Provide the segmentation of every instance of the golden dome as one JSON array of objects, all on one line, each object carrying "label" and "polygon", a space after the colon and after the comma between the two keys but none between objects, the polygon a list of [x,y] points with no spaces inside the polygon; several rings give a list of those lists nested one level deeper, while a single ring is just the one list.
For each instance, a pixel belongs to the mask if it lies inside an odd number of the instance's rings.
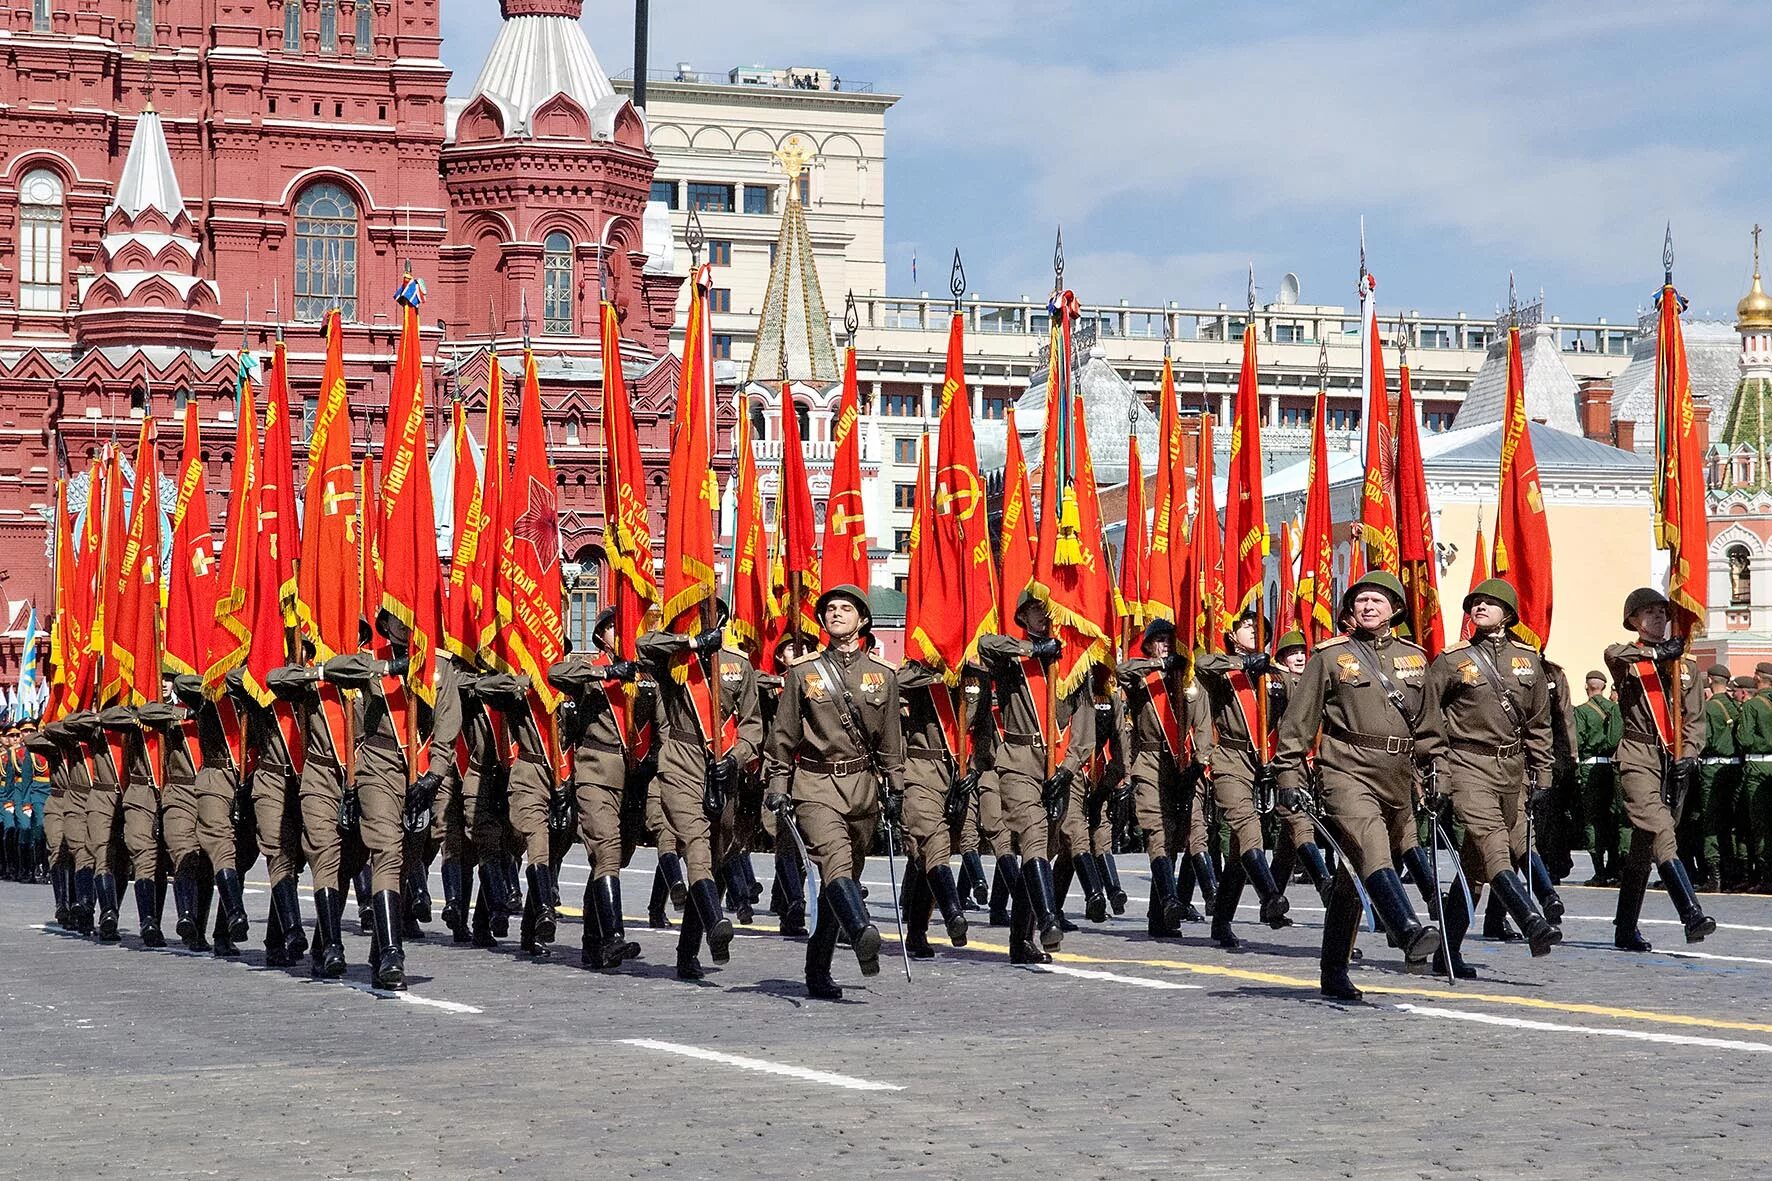
[{"label": "golden dome", "polygon": [[1768,295],[1762,287],[1759,260],[1759,241],[1760,227],[1754,226],[1754,272],[1750,292],[1737,304],[1737,330],[1741,332],[1772,329],[1772,295]]}]

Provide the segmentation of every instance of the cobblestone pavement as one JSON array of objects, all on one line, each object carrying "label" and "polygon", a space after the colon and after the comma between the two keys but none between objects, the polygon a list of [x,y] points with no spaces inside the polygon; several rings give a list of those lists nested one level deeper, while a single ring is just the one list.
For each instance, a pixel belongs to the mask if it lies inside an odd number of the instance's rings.
[{"label": "cobblestone pavement", "polygon": [[[1296,927],[1271,933],[1245,908],[1240,953],[1208,946],[1203,924],[1159,944],[1144,936],[1145,880],[1132,857],[1120,858],[1131,902],[1125,916],[1071,934],[1051,972],[1009,967],[1005,933],[975,911],[972,947],[914,965],[909,985],[895,960],[864,987],[846,950],[837,951],[842,1004],[806,1002],[801,990],[802,940],[782,940],[768,914],[734,944],[732,963],[695,985],[671,977],[675,935],[629,922],[646,955],[620,974],[591,973],[577,966],[578,923],[563,922],[554,960],[538,963],[431,939],[408,946],[413,989],[402,998],[370,993],[352,906],[346,919],[351,988],[265,967],[257,945],[234,962],[140,947],[126,897],[123,944],[104,948],[50,927],[48,887],[0,887],[0,1177],[827,1177],[922,1176],[1423,1178],[1766,1177],[1772,1150],[1772,898],[1705,895],[1722,929],[1688,952],[1665,895],[1651,895],[1644,928],[1658,951],[1639,957],[1610,950],[1612,891],[1568,888],[1567,941],[1548,959],[1478,938],[1466,946],[1482,978],[1458,986],[1406,973],[1380,936],[1363,936],[1362,1005],[1332,1005],[1315,993],[1319,908],[1307,887],[1292,886]],[[652,861],[643,850],[625,879],[628,914],[643,914]],[[868,864],[874,910],[895,952],[884,861]],[[575,858],[562,875],[569,902],[582,892],[584,865]],[[257,941],[267,899],[260,883],[248,900]]]}]

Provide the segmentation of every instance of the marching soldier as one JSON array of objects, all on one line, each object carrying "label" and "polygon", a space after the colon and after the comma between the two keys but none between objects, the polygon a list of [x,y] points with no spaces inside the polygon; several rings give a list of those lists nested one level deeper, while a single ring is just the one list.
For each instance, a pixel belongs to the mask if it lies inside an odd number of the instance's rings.
[{"label": "marching soldier", "polygon": [[82,934],[94,934],[96,905],[96,865],[87,829],[87,796],[93,788],[91,770],[82,745],[67,718],[50,722],[42,731],[42,740],[53,748],[57,756],[51,774],[59,775],[64,794],[60,813],[64,850],[63,859],[69,890],[67,928]]},{"label": "marching soldier", "polygon": [[201,678],[188,674],[173,678],[173,695],[180,704],[179,716],[166,729],[170,748],[167,833],[180,832],[181,849],[174,850],[173,887],[179,934],[189,950],[205,950],[211,889],[219,900],[220,954],[246,936],[247,925],[240,866],[268,848],[277,852],[266,858],[271,884],[271,905],[266,927],[266,961],[269,966],[292,966],[309,947],[303,930],[294,867],[301,838],[295,805],[280,733],[254,744],[259,768],[276,779],[264,785],[264,806],[257,803],[257,771],[243,796],[240,779],[249,741],[249,715],[243,717],[232,689],[211,700],[204,694]]},{"label": "marching soldier", "polygon": [[47,780],[50,790],[43,811],[45,855],[55,900],[55,923],[64,930],[74,930],[73,914],[76,903],[74,883],[74,853],[67,831],[68,799],[68,774],[61,750],[51,738],[39,728],[28,728],[23,742],[27,757],[35,761],[39,776]]},{"label": "marching soldier", "polygon": [[[1275,880],[1264,850],[1260,818],[1271,783],[1271,735],[1280,722],[1284,699],[1273,702],[1276,691],[1283,693],[1270,658],[1259,646],[1260,616],[1252,607],[1239,616],[1226,636],[1227,652],[1201,654],[1195,670],[1212,706],[1213,736],[1203,760],[1210,772],[1215,803],[1232,836],[1232,856],[1220,881],[1213,913],[1212,936],[1220,946],[1233,950],[1241,945],[1231,926],[1245,882],[1252,884],[1260,902],[1260,919],[1274,930],[1290,925],[1288,900]],[[1263,734],[1260,706],[1269,706]]]},{"label": "marching soldier", "polygon": [[111,748],[113,755],[121,748],[122,793],[120,818],[126,871],[133,878],[140,936],[147,947],[165,946],[160,920],[165,893],[160,836],[160,781],[156,758],[151,756],[138,707],[112,706],[99,715],[100,724],[108,733],[118,736]]},{"label": "marching soldier", "polygon": [[1406,607],[1402,584],[1386,571],[1373,571],[1353,582],[1344,595],[1341,615],[1352,624],[1348,633],[1323,641],[1310,656],[1281,722],[1274,765],[1283,802],[1290,808],[1304,803],[1306,761],[1314,744],[1327,819],[1342,836],[1342,848],[1351,863],[1338,866],[1325,916],[1320,982],[1325,997],[1357,1001],[1361,995],[1346,973],[1362,910],[1352,874],[1358,874],[1393,945],[1401,948],[1411,970],[1425,967],[1441,945],[1440,931],[1417,920],[1392,858],[1413,841],[1414,721],[1419,711],[1427,663],[1424,650],[1391,631]]},{"label": "marching soldier", "polygon": [[1185,914],[1177,886],[1177,867],[1186,864],[1187,801],[1184,797],[1184,771],[1190,759],[1192,717],[1185,695],[1177,693],[1187,658],[1174,650],[1175,626],[1168,619],[1155,619],[1144,628],[1139,655],[1121,661],[1116,671],[1130,714],[1130,775],[1137,826],[1143,831],[1151,878],[1146,930],[1152,938],[1176,936]]},{"label": "marching soldier", "polygon": [[506,797],[510,823],[528,858],[520,933],[520,948],[537,958],[546,958],[557,934],[556,869],[569,837],[560,821],[564,800],[559,799],[557,756],[551,734],[552,719],[547,715],[528,675],[486,674],[477,679],[474,690],[487,707],[500,713],[509,748],[501,753],[507,785]]},{"label": "marching soldier", "polygon": [[1615,946],[1640,953],[1652,949],[1637,927],[1651,860],[1659,867],[1662,881],[1683,923],[1687,942],[1699,942],[1715,930],[1715,921],[1704,914],[1678,854],[1674,828],[1706,737],[1703,691],[1694,663],[1684,658],[1685,640],[1671,635],[1671,609],[1667,597],[1653,588],[1639,588],[1626,597],[1622,626],[1637,633],[1635,641],[1608,646],[1604,658],[1619,689],[1625,734],[1617,753],[1619,782],[1632,832],[1629,852],[1622,870],[1615,926]]},{"label": "marching soldier", "polygon": [[[1475,628],[1472,640],[1451,645],[1428,669],[1415,751],[1432,785],[1437,773],[1465,830],[1462,856],[1474,903],[1488,880],[1537,956],[1547,955],[1562,935],[1535,907],[1518,869],[1529,864],[1524,797],[1548,787],[1552,761],[1550,707],[1545,673],[1538,652],[1515,640],[1508,631],[1518,620],[1516,591],[1504,581],[1490,578],[1467,595],[1462,607]],[[1442,901],[1444,940],[1441,952],[1459,978],[1475,976],[1458,952],[1472,917],[1461,890],[1454,888]]]},{"label": "marching soldier", "polygon": [[955,693],[938,672],[920,660],[908,660],[895,675],[907,714],[902,728],[905,746],[903,823],[906,836],[905,906],[911,953],[923,959],[934,954],[926,938],[932,907],[940,908],[952,947],[967,946],[969,927],[951,863],[954,833],[949,818],[969,813],[979,776],[973,760],[974,748],[966,739],[972,735],[976,697]]},{"label": "marching soldier", "polygon": [[1696,889],[1715,889],[1717,880],[1720,846],[1714,819],[1714,799],[1737,794],[1742,767],[1736,732],[1742,707],[1731,697],[1730,674],[1726,665],[1717,664],[1708,668],[1705,706],[1706,736],[1698,774],[1675,833],[1682,861],[1690,864],[1698,878]]},{"label": "marching soldier", "polygon": [[797,661],[785,674],[782,695],[767,741],[768,806],[786,823],[799,825],[822,882],[818,921],[806,949],[806,985],[809,998],[840,1000],[842,993],[830,975],[839,926],[849,938],[864,977],[878,974],[881,934],[868,917],[860,886],[864,862],[883,808],[889,825],[901,822],[905,789],[905,747],[901,725],[899,684],[894,670],[870,653],[872,616],[863,591],[843,584],[821,594],[814,611],[831,642],[825,650]]},{"label": "marching soldier", "polygon": [[[1317,843],[1314,823],[1304,811],[1282,805],[1276,801],[1275,814],[1279,822],[1279,832],[1272,864],[1272,872],[1278,887],[1284,892],[1291,881],[1295,861],[1303,867],[1306,876],[1326,905],[1332,879],[1323,852]],[[1302,631],[1293,630],[1282,634],[1276,644],[1277,672],[1288,698],[1295,688],[1308,660],[1308,648]]]},{"label": "marching soldier", "polygon": [[1589,671],[1584,679],[1586,698],[1575,710],[1578,762],[1577,769],[1586,842],[1595,871],[1587,886],[1617,885],[1619,869],[1619,850],[1623,818],[1613,759],[1623,735],[1623,717],[1616,702],[1608,694],[1608,678],[1603,671]]},{"label": "marching soldier", "polygon": [[126,861],[120,834],[123,771],[106,739],[98,712],[88,708],[69,714],[62,722],[78,741],[91,776],[91,789],[85,794],[87,855],[95,870],[94,891],[97,906],[96,935],[100,942],[119,941],[119,877]]},{"label": "marching soldier", "polygon": [[1756,697],[1757,682],[1753,676],[1733,677],[1729,693],[1736,720],[1735,736],[1737,761],[1734,775],[1718,774],[1713,781],[1708,824],[1717,852],[1710,869],[1717,891],[1739,886],[1745,863],[1745,832],[1740,821],[1744,811],[1745,789],[1749,767],[1756,756],[1750,749],[1758,745],[1758,721],[1772,718],[1772,702]]},{"label": "marching soldier", "polygon": [[[697,954],[704,936],[714,964],[728,963],[734,928],[721,909],[713,871],[719,860],[719,825],[727,797],[735,790],[741,769],[759,761],[762,737],[756,673],[743,653],[724,649],[725,603],[717,603],[715,625],[694,636],[656,629],[639,638],[639,656],[651,667],[659,687],[663,733],[656,780],[665,824],[677,839],[688,877],[688,897],[678,947],[676,970],[679,979],[696,980],[704,976]],[[679,682],[672,669],[680,657],[686,657]]]},{"label": "marching soldier", "polygon": [[[341,930],[348,848],[357,841],[357,809],[346,760],[355,752],[350,723],[352,704],[343,696],[346,676],[365,673],[379,663],[366,653],[348,653],[317,664],[290,664],[269,672],[266,685],[277,697],[271,708],[255,710],[259,760],[253,774],[253,804],[259,823],[259,841],[275,884],[282,868],[292,882],[298,863],[296,849],[309,866],[315,905],[314,937],[309,949],[311,975],[336,979],[346,972]],[[289,782],[296,783],[297,829],[293,835],[288,830]]]},{"label": "marching soldier", "polygon": [[1005,830],[1018,842],[1021,864],[1015,880],[1008,883],[1011,894],[1011,963],[1045,963],[1062,942],[1062,931],[1057,920],[1055,882],[1049,854],[1048,827],[1063,823],[1072,799],[1073,787],[1095,745],[1093,710],[1086,679],[1067,694],[1056,694],[1056,709],[1049,709],[1051,668],[1062,652],[1061,642],[1050,634],[1051,616],[1046,604],[1030,591],[1023,591],[1012,618],[1026,638],[987,634],[980,641],[980,654],[991,667],[1001,721],[1000,743],[996,752],[998,792]]},{"label": "marching soldier", "polygon": [[624,796],[631,770],[645,760],[652,744],[653,693],[633,690],[640,671],[636,662],[615,659],[615,610],[607,607],[596,619],[594,633],[597,654],[572,653],[549,670],[549,683],[577,701],[577,732],[573,755],[573,785],[578,804],[579,832],[592,867],[583,902],[585,925],[581,958],[586,967],[612,970],[640,953],[639,945],[625,939],[619,875],[634,850],[623,835]]}]

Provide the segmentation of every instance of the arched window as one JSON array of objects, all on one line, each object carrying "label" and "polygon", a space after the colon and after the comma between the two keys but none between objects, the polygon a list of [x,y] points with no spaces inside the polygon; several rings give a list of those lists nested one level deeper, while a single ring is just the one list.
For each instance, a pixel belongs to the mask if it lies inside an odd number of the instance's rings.
[{"label": "arched window", "polygon": [[580,442],[580,425],[577,415],[569,415],[565,421],[564,434],[565,446],[578,446]]},{"label": "arched window", "polygon": [[285,52],[298,53],[302,51],[302,0],[284,0],[284,48]]},{"label": "arched window", "polygon": [[794,411],[800,437],[803,442],[810,441],[811,437],[809,411],[807,404],[796,400],[794,404]]},{"label": "arched window", "polygon": [[1738,544],[1729,547],[1726,551],[1730,580],[1730,606],[1749,606],[1752,602],[1752,594],[1750,556],[1745,546]]},{"label": "arched window", "polygon": [[557,335],[571,335],[574,330],[573,245],[571,237],[567,233],[557,231],[548,235],[544,242],[544,334]]},{"label": "arched window", "polygon": [[754,443],[763,440],[767,434],[766,418],[761,401],[753,399],[749,404],[749,413],[752,439]]},{"label": "arched window", "polygon": [[373,5],[370,0],[358,0],[356,11],[356,53],[360,56],[372,56],[374,52],[373,37]]},{"label": "arched window", "polygon": [[152,46],[154,42],[154,0],[136,0],[135,33],[135,46]]},{"label": "arched window", "polygon": [[298,197],[295,210],[295,318],[304,321],[320,322],[328,311],[337,306],[347,321],[356,321],[358,210],[350,194],[337,183],[324,182],[307,187]]},{"label": "arched window", "polygon": [[325,53],[335,53],[337,49],[337,0],[320,0],[319,17],[319,38],[321,51]]},{"label": "arched window", "polygon": [[185,387],[181,386],[175,389],[173,402],[175,411],[182,413],[185,409],[190,396],[189,392]]},{"label": "arched window", "polygon": [[26,174],[21,185],[20,208],[20,304],[24,310],[60,311],[63,306],[64,187],[61,178],[49,169],[39,169]]}]

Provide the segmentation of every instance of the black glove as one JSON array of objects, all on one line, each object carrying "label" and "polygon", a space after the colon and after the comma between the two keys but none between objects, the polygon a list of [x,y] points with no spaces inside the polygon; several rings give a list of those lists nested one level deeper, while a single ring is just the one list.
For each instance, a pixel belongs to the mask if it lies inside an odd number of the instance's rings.
[{"label": "black glove", "polygon": [[711,770],[711,776],[722,791],[728,790],[735,784],[739,771],[738,763],[735,757],[731,755],[726,755],[713,763]]},{"label": "black glove", "polygon": [[1176,673],[1184,670],[1186,666],[1186,659],[1182,654],[1173,652],[1162,658],[1161,665],[1164,673]]},{"label": "black glove", "polygon": [[1545,804],[1549,801],[1552,791],[1550,783],[1543,780],[1536,776],[1529,776],[1527,783],[1527,802],[1529,807],[1538,808]]},{"label": "black glove", "polygon": [[443,777],[437,773],[427,771],[416,779],[408,788],[405,795],[403,817],[403,830],[410,834],[419,835],[428,832],[431,825],[436,792],[443,782]]},{"label": "black glove", "polygon": [[1060,656],[1063,646],[1056,637],[1047,637],[1031,642],[1031,653],[1034,658],[1044,661],[1056,660]]},{"label": "black glove", "polygon": [[556,787],[550,790],[548,810],[548,828],[554,833],[563,833],[572,830],[576,804],[576,797],[574,792]]},{"label": "black glove", "polygon": [[1261,676],[1272,670],[1273,666],[1271,659],[1266,652],[1257,652],[1242,656],[1242,668],[1246,675],[1253,677]]},{"label": "black glove", "polygon": [[410,662],[409,655],[395,655],[386,662],[387,670],[385,675],[404,678],[409,672]]},{"label": "black glove", "polygon": [[737,761],[731,754],[716,760],[710,760],[705,780],[702,805],[705,814],[712,818],[722,816],[729,791],[736,780],[738,769]]},{"label": "black glove", "polygon": [[1685,653],[1686,643],[1682,637],[1675,637],[1650,646],[1650,651],[1656,660],[1663,661],[1677,659]]},{"label": "black glove", "polygon": [[717,651],[722,647],[723,634],[720,629],[715,628],[700,632],[691,642],[691,647],[694,652],[701,655],[706,655]]},{"label": "black glove", "polygon": [[896,825],[902,822],[904,792],[888,789],[882,793],[882,807],[886,820],[890,823]]},{"label": "black glove", "polygon": [[1439,772],[1437,766],[1431,762],[1425,762],[1420,765],[1422,794],[1424,807],[1430,811],[1437,810],[1441,797],[1439,787]]},{"label": "black glove", "polygon": [[353,784],[346,787],[340,801],[338,820],[338,827],[341,833],[350,834],[358,830],[360,819],[360,803],[357,788]]},{"label": "black glove", "polygon": [[1683,780],[1690,780],[1696,776],[1700,765],[1699,757],[1687,755],[1675,760],[1673,766],[1674,773]]},{"label": "black glove", "polygon": [[1075,777],[1073,772],[1068,768],[1060,767],[1042,783],[1042,799],[1049,818],[1053,823],[1062,818],[1068,808],[1070,796],[1070,789]]},{"label": "black glove", "polygon": [[980,772],[975,769],[967,772],[954,780],[950,790],[964,797],[970,797],[977,792],[980,781]]},{"label": "black glove", "polygon": [[1278,787],[1275,796],[1277,806],[1293,812],[1300,811],[1301,793],[1295,787]]},{"label": "black glove", "polygon": [[627,682],[632,682],[637,679],[639,668],[636,662],[628,660],[613,662],[609,667],[608,672],[611,679]]},{"label": "black glove", "polygon": [[785,818],[791,815],[794,809],[794,800],[789,794],[777,792],[771,792],[765,796],[763,803],[765,808],[774,813],[780,818]]}]

